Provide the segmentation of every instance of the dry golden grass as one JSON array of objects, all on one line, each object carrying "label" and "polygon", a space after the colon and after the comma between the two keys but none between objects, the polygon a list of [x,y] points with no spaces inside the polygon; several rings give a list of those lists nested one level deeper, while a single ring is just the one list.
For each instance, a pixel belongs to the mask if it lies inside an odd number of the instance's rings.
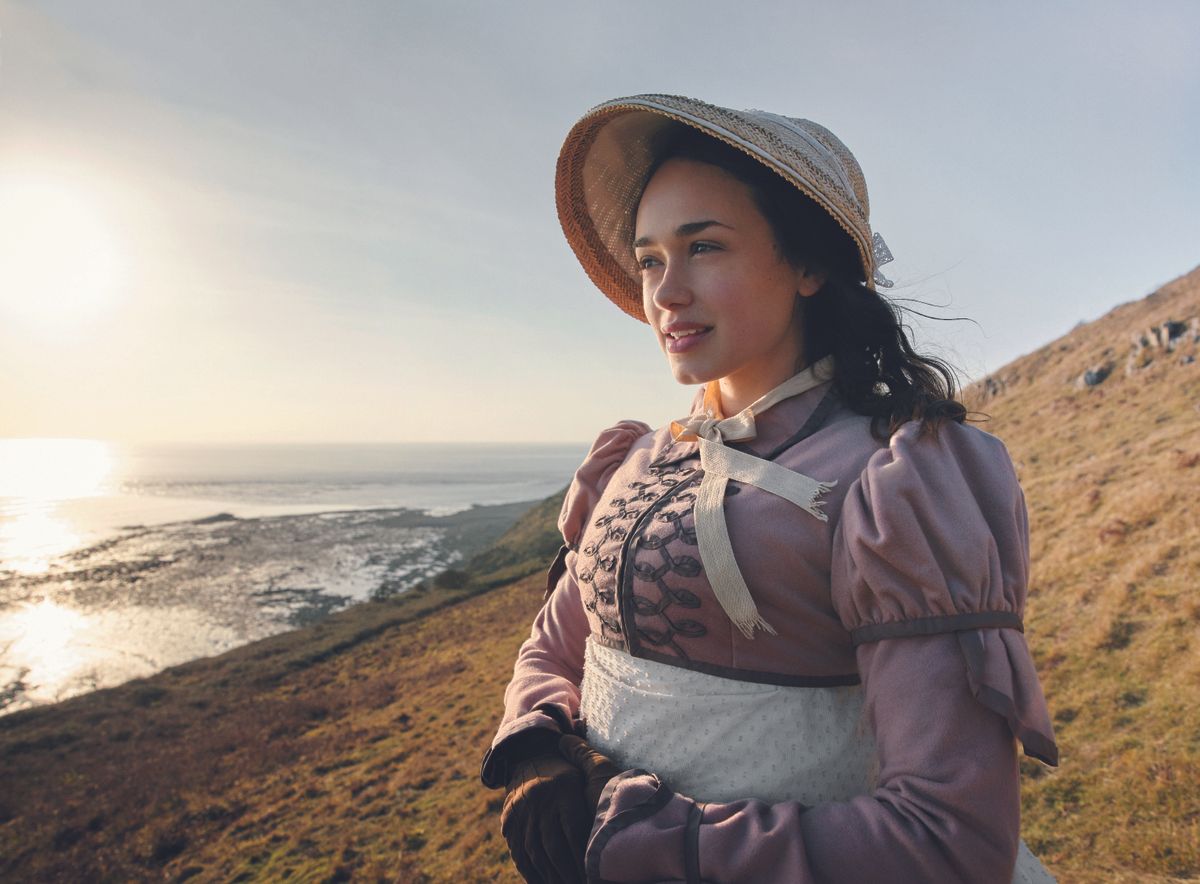
[{"label": "dry golden grass", "polygon": [[498,703],[516,651],[540,602],[541,579],[535,577],[446,608],[436,615],[403,622],[394,603],[373,603],[334,617],[323,637],[310,628],[118,688],[0,719],[0,879],[17,881],[235,881],[262,880],[329,881],[516,881],[498,826],[498,800],[478,785],[478,764],[498,716]]},{"label": "dry golden grass", "polygon": [[[465,590],[437,589],[350,609],[316,625],[125,686],[0,719],[0,878],[5,880],[386,881],[515,881],[498,828],[499,796],[478,786],[478,762],[500,715],[503,686],[542,595],[538,576],[470,598],[492,580],[481,574]],[[1016,362],[970,392],[974,407],[993,416],[984,427],[1004,439],[1018,464],[1030,507],[1034,566],[1027,630],[1056,720],[1063,758],[1057,770],[1024,764],[1025,837],[1063,882],[1172,882],[1200,878],[1200,555],[1200,354],[1191,334],[1170,353],[1153,350],[1133,354],[1141,370],[1125,376],[1131,334],[1164,322],[1200,316],[1199,270],[1146,299],[1123,307]],[[549,501],[508,534],[484,563],[493,573],[523,574],[550,549],[556,501]],[[1075,378],[1104,361],[1116,366],[1098,386],[1076,387]]]},{"label": "dry golden grass", "polygon": [[[996,377],[1004,390],[988,397],[985,382],[972,390],[974,406],[994,416],[984,427],[1004,439],[1018,465],[1030,509],[1033,569],[1027,629],[1055,720],[1063,756],[1058,770],[1025,764],[1024,827],[1027,839],[1064,881],[1184,881],[1200,877],[1200,597],[1195,588],[1200,569],[1200,355],[1195,324],[1177,339],[1171,353],[1160,347],[1138,353],[1132,339],[1170,320],[1185,322],[1200,315],[1200,269],[1140,301],[1129,304],[1006,367]],[[1094,387],[1074,383],[1085,370],[1108,362],[1115,366],[1107,379]],[[1153,360],[1129,376],[1124,371],[1131,356],[1138,367]]]}]

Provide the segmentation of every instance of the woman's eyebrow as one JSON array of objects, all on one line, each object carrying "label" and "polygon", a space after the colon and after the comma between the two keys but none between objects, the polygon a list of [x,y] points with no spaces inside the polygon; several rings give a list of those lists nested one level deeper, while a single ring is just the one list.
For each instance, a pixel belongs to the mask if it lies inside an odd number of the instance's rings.
[{"label": "woman's eyebrow", "polygon": [[[711,219],[684,223],[675,229],[675,234],[678,238],[696,234],[712,226],[723,227],[727,229],[734,230],[731,226],[715,220]],[[652,244],[653,240],[647,236],[636,238],[633,244],[634,248],[644,247]]]}]

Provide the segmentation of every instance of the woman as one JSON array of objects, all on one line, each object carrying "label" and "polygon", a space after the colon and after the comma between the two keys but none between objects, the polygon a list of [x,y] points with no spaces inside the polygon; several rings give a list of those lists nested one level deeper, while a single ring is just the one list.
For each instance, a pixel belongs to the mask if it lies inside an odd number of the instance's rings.
[{"label": "woman", "polygon": [[964,424],[947,368],[913,351],[895,312],[875,291],[888,250],[870,228],[865,183],[855,158],[831,132],[808,121],[726,109],[683,98],[648,94],[601,104],[574,126],[560,154],[557,182],[559,216],[573,249],[600,290],[632,316],[650,324],[677,381],[704,385],[687,417],[657,431],[630,421],[602,432],[568,490],[560,522],[566,544],[551,572],[547,600],[517,658],[502,724],[482,767],[485,785],[507,787],[502,823],[515,863],[529,881],[1051,881],[1019,841],[1019,786],[1015,739],[1034,757],[1056,764],[1057,748],[1021,626],[1028,566],[1026,513],[1013,468],[1001,442]]}]

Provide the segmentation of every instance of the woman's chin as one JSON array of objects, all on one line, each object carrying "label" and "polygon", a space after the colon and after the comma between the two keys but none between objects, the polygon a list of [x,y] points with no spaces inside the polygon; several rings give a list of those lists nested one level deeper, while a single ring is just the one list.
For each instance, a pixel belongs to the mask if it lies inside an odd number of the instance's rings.
[{"label": "woman's chin", "polygon": [[706,383],[714,379],[710,373],[698,369],[694,367],[682,365],[672,362],[671,367],[672,373],[675,379],[679,384],[692,386]]}]

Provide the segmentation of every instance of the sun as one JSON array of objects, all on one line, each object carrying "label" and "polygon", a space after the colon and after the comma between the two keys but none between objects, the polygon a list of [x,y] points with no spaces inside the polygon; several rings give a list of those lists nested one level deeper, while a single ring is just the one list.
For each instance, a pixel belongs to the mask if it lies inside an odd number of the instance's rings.
[{"label": "sun", "polygon": [[16,169],[0,172],[0,321],[53,330],[88,320],[112,303],[120,280],[122,263],[112,224],[99,201],[91,195],[85,181],[61,172]]}]

